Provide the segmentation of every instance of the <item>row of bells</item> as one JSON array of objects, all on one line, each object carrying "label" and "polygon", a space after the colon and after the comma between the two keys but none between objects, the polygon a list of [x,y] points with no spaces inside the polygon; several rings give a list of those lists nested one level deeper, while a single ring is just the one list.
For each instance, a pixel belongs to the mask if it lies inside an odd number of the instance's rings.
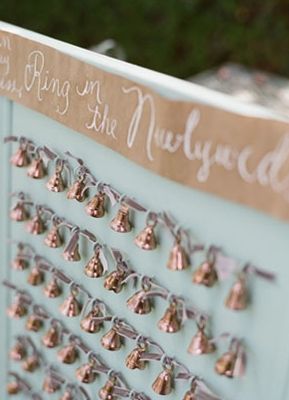
[{"label": "row of bells", "polygon": [[[154,250],[157,246],[157,239],[154,231],[155,223],[147,225],[135,238],[135,244],[142,249],[147,250]],[[129,217],[129,209],[126,205],[122,204],[119,209],[116,216],[110,223],[110,227],[117,232],[122,233],[126,233],[131,231],[132,227]],[[168,268],[175,270],[181,270],[189,267],[189,258],[186,252],[178,240],[174,250],[171,254],[168,263]],[[105,214],[105,207],[106,195],[102,192],[98,192],[87,204],[85,208],[88,215],[95,218],[102,218]],[[67,198],[79,201],[84,201],[87,196],[85,189],[85,182],[83,178],[79,178],[72,184],[67,193]],[[61,170],[57,167],[54,173],[49,180],[46,186],[51,191],[56,192],[60,192],[65,189],[65,185],[61,175]],[[28,170],[28,175],[33,178],[38,179],[43,178],[46,174],[44,164],[41,158],[35,158],[32,162]],[[29,158],[24,149],[20,148],[11,159],[12,164],[19,167],[27,166]],[[28,218],[27,213],[24,208],[20,203],[13,213],[14,219],[19,221]],[[35,224],[34,229],[31,228],[32,233],[36,233],[43,228],[41,223]]]},{"label": "row of bells", "polygon": [[[162,395],[168,395],[174,390],[174,372],[172,366],[169,367],[165,367],[153,382],[152,387],[155,393]],[[215,369],[218,374],[223,375],[230,378],[234,377],[234,372],[238,354],[234,351],[228,351],[221,356],[217,361],[215,365]],[[26,350],[20,342],[16,342],[15,346],[10,350],[10,357],[16,361],[24,360],[22,364],[25,371],[32,372],[39,367],[39,360],[36,361],[37,356],[30,356],[25,361],[26,354]],[[97,377],[94,361],[89,361],[76,369],[76,377],[81,383],[88,384],[93,383]],[[136,369],[143,370],[146,366],[146,361],[142,360],[142,354],[147,351],[146,346],[139,346],[133,349],[126,359],[126,366],[130,369]],[[57,356],[59,361],[66,364],[71,364],[75,362],[78,356],[77,347],[71,343],[59,350]],[[116,381],[110,379],[102,389],[102,394],[113,394],[113,389],[116,384]],[[59,384],[53,389],[49,386],[54,382],[50,379],[49,379],[44,382],[43,388],[47,393],[52,393],[59,389]],[[196,386],[193,386],[185,395],[184,400],[191,399],[190,395],[195,395]],[[25,365],[32,365],[28,370]],[[109,399],[109,397],[100,397],[102,399]],[[48,343],[44,339],[43,344]]]},{"label": "row of bells", "polygon": [[[182,245],[179,237],[175,242],[169,256],[167,264],[168,269],[175,271],[180,270],[184,270],[190,266],[190,262],[188,254]],[[154,250],[157,246],[157,240],[154,233],[154,225],[148,224],[135,238],[135,244],[140,248],[146,250]],[[131,230],[131,224],[129,221],[129,211],[127,207],[123,205],[121,205],[115,217],[111,222],[110,226],[114,231],[121,232],[127,232]],[[37,235],[44,233],[46,229],[45,223],[39,214],[37,214],[27,223],[27,231],[32,234]],[[29,220],[29,214],[24,203],[20,201],[12,208],[10,215],[11,219],[18,222]],[[46,245],[52,248],[62,247],[63,241],[60,234],[59,234],[57,226],[53,226],[49,232],[45,240]],[[80,261],[80,255],[76,248],[73,254],[67,254],[68,261]],[[91,201],[95,201],[103,198],[103,194],[97,194]],[[213,281],[211,277],[208,286],[211,286],[216,280],[216,273]],[[90,207],[90,202],[86,205]]]},{"label": "row of bells", "polygon": [[[226,307],[233,310],[242,310],[246,308],[248,304],[248,292],[245,277],[241,276],[233,285],[225,302]],[[146,297],[146,292],[142,290],[133,295],[127,302],[128,307],[134,312],[138,314],[148,314],[152,308],[151,300]],[[108,274],[104,282],[104,287],[108,290],[118,293],[124,288],[123,282],[126,272],[118,269]],[[103,276],[105,269],[101,260],[99,251],[96,252],[86,265],[83,272],[90,278],[98,278]],[[211,272],[214,271],[214,267],[209,262],[203,262],[194,274],[194,281],[200,284],[208,284],[212,276]],[[44,273],[36,266],[32,268],[28,277],[28,283],[34,286],[44,283]],[[61,294],[61,289],[54,277],[44,290],[47,297],[55,298]],[[20,253],[12,262],[12,267],[17,270],[23,270],[29,267],[29,263]],[[215,272],[213,272],[213,277],[215,276]]]},{"label": "row of bells", "polygon": [[[98,398],[102,400],[115,400],[119,398],[114,395],[114,389],[117,384],[117,379],[113,377],[109,378],[102,388],[98,391]],[[62,385],[60,381],[52,375],[48,374],[44,379],[42,389],[45,393],[49,394],[53,394],[61,390]],[[7,384],[7,393],[10,395],[16,395],[22,392],[22,387],[21,382],[16,380]],[[75,387],[67,387],[62,395],[58,400],[75,400],[80,399],[75,391]]]},{"label": "row of bells", "polygon": [[[203,327],[199,327],[197,332],[192,339],[187,352],[194,355],[209,354],[216,350],[215,346],[210,340],[206,334]],[[99,320],[103,315],[97,304],[82,320],[80,324],[82,330],[88,333],[98,333],[104,324]],[[123,344],[123,338],[118,332],[117,326],[113,325],[111,329],[101,338],[101,345],[106,349],[110,351],[115,351],[120,349]],[[129,355],[126,360],[126,366],[131,369],[144,369],[146,364],[141,358],[142,354],[147,350],[146,346],[137,346]],[[51,326],[42,338],[43,345],[48,348],[55,348],[61,343],[61,333],[57,326]],[[60,350],[58,354],[59,360],[68,364],[75,362],[77,355],[77,351],[76,346],[72,343]],[[28,318],[26,322],[26,328],[30,331],[38,332],[43,325],[42,319],[36,315],[32,314]],[[216,370],[219,374],[233,377],[231,369],[221,369],[221,365],[219,361],[224,359],[233,361],[233,356],[228,359],[228,354],[236,356],[236,352],[228,352],[216,363]],[[8,312],[10,316],[18,317],[26,315],[26,310],[21,302],[16,302],[11,307]],[[18,342],[18,347],[13,349],[13,360],[19,360],[27,353]],[[174,326],[166,314],[160,322],[166,330],[168,326]],[[235,366],[233,362],[229,365]],[[67,310],[70,311],[69,307]]]}]

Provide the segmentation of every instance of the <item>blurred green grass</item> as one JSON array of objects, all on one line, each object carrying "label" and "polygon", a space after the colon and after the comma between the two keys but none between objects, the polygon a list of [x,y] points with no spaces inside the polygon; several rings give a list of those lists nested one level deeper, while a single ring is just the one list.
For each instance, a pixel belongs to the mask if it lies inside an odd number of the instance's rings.
[{"label": "blurred green grass", "polygon": [[289,0],[270,0],[120,0],[0,0],[0,19],[83,47],[89,47],[109,38],[115,39],[126,51],[127,61],[183,78],[186,78],[194,74],[227,61],[231,61],[289,76]]}]

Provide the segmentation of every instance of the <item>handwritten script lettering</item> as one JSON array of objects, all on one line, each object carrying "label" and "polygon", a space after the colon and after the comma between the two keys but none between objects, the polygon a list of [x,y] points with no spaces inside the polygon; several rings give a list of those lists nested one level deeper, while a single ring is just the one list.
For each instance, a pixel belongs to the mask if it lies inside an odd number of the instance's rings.
[{"label": "handwritten script lettering", "polygon": [[69,106],[69,94],[71,87],[70,82],[67,80],[61,82],[60,79],[52,76],[51,75],[49,70],[45,70],[45,58],[44,54],[40,51],[35,50],[28,55],[27,65],[25,65],[24,78],[24,84],[25,88],[29,93],[34,87],[36,91],[36,97],[42,103],[45,92],[49,92],[56,95],[61,105],[58,103],[56,108],[56,112],[62,115],[66,114],[68,110]]}]

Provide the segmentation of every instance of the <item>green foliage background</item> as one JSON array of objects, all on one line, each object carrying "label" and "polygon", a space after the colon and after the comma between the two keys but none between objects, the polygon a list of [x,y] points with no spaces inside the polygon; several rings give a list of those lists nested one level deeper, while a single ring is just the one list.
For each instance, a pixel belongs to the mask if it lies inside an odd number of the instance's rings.
[{"label": "green foliage background", "polygon": [[289,76],[289,0],[122,0],[0,0],[0,19],[83,47],[94,45],[108,38],[113,38],[125,49],[128,61],[153,69],[184,78],[227,61],[233,61]]}]

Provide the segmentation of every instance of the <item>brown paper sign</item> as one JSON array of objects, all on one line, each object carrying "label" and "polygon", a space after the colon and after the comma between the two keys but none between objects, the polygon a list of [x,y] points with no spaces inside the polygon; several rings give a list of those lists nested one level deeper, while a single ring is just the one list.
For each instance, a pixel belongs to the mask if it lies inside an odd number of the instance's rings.
[{"label": "brown paper sign", "polygon": [[109,73],[45,45],[2,30],[0,34],[0,94],[41,113],[67,126],[116,151],[129,159],[162,176],[203,191],[217,195],[229,200],[253,207],[283,219],[289,219],[289,124],[273,120],[242,116],[214,107],[192,102],[172,101],[141,85],[117,75]]}]

